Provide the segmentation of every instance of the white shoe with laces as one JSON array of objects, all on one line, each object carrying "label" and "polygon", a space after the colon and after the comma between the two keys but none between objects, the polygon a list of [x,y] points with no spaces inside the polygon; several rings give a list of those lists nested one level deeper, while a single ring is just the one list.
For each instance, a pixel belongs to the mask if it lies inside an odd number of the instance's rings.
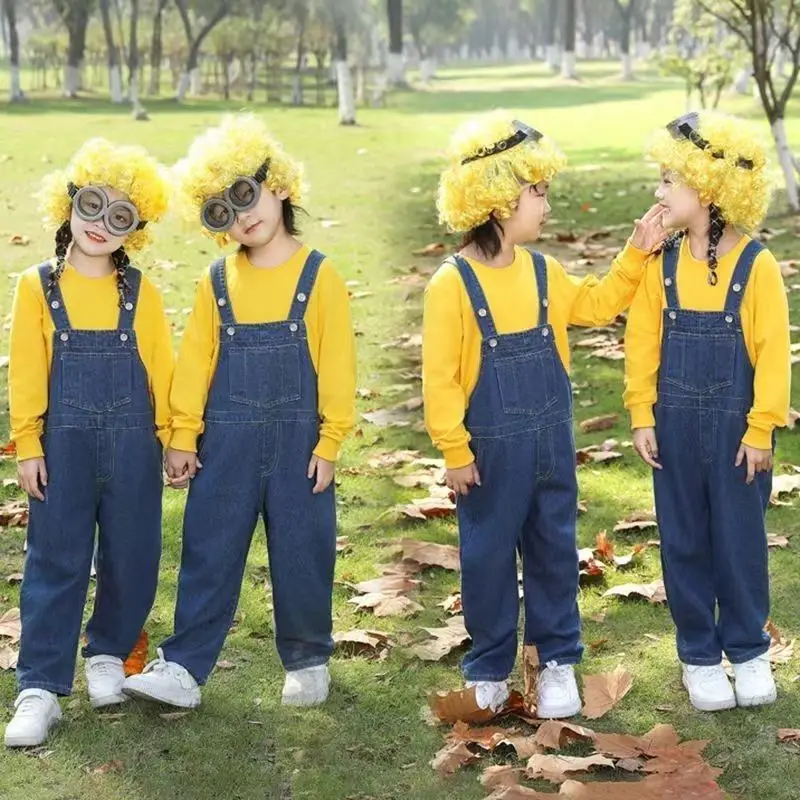
[{"label": "white shoe with laces", "polygon": [[777,700],[777,688],[772,674],[772,670],[768,655],[764,654],[741,664],[733,664],[735,679],[735,695],[739,706],[750,707],[771,704]]},{"label": "white shoe with laces", "polygon": [[310,706],[322,704],[328,698],[330,683],[330,676],[327,664],[315,666],[287,672],[282,695],[282,704],[296,706]]},{"label": "white shoe with laces", "polygon": [[689,694],[691,704],[697,710],[710,712],[731,709],[736,706],[736,697],[721,663],[712,666],[682,665],[683,683]]},{"label": "white shoe with laces", "polygon": [[122,687],[124,694],[149,701],[159,702],[180,708],[194,708],[200,705],[201,697],[200,688],[191,674],[182,666],[175,662],[165,661],[162,650],[157,648],[158,659],[150,662],[142,673],[128,677]]},{"label": "white shoe with laces", "polygon": [[61,720],[62,714],[57,697],[54,693],[41,689],[24,689],[18,696],[15,702],[15,715],[6,728],[5,735],[5,746],[10,747],[33,747],[41,745],[46,739],[51,727]]},{"label": "white shoe with laces", "polygon": [[537,716],[544,719],[560,719],[576,715],[581,710],[581,702],[575,677],[573,665],[559,665],[554,660],[547,663],[539,673],[537,691]]},{"label": "white shoe with laces", "polygon": [[122,660],[116,657],[107,655],[96,655],[85,660],[85,673],[91,706],[95,709],[126,702],[128,698],[122,693],[122,687],[125,680],[124,666]]},{"label": "white shoe with laces", "polygon": [[507,681],[466,681],[466,688],[476,687],[476,701],[480,709],[490,709],[496,713],[503,707],[509,697],[509,693]]}]

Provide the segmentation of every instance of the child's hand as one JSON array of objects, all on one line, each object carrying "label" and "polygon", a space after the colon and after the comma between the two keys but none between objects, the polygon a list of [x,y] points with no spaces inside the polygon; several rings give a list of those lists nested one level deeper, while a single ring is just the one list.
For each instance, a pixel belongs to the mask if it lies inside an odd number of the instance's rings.
[{"label": "child's hand", "polygon": [[18,463],[18,476],[20,487],[30,496],[44,502],[45,498],[41,487],[47,487],[48,479],[45,458],[39,457],[23,460]]},{"label": "child's hand", "polygon": [[663,220],[667,209],[659,204],[652,206],[642,218],[635,221],[635,228],[630,240],[634,247],[649,253],[655,250],[666,238],[669,231],[664,227]]},{"label": "child's hand", "polygon": [[662,469],[662,465],[657,461],[658,457],[658,447],[655,428],[651,427],[644,427],[633,430],[633,442],[635,450],[642,459],[646,463],[654,469]]},{"label": "child's hand", "polygon": [[446,470],[446,485],[458,495],[467,496],[472,486],[481,486],[481,479],[476,465],[474,462],[465,467]]},{"label": "child's hand", "polygon": [[191,479],[193,479],[202,465],[197,458],[197,453],[168,448],[165,459],[165,466],[168,480],[172,488],[179,489],[183,489],[187,487]]},{"label": "child's hand", "polygon": [[747,469],[746,484],[752,483],[757,472],[767,472],[773,468],[773,454],[771,449],[762,449],[754,448],[743,443],[741,444],[736,457],[735,466],[740,466],[746,458],[747,464]]},{"label": "child's hand", "polygon": [[335,463],[313,455],[309,463],[307,476],[310,480],[316,477],[316,481],[312,491],[313,494],[319,494],[325,491],[329,487],[333,480],[335,471]]}]

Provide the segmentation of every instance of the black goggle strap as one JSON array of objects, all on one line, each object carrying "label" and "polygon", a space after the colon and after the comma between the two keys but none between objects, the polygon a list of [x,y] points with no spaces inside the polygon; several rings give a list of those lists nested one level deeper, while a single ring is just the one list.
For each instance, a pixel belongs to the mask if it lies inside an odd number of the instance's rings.
[{"label": "black goggle strap", "polygon": [[266,159],[263,163],[258,169],[252,176],[253,180],[260,184],[265,181],[269,171],[270,159]]},{"label": "black goggle strap", "polygon": [[[714,150],[710,142],[699,134],[697,128],[699,124],[699,116],[695,111],[669,122],[666,129],[674,139],[684,139],[690,142],[698,148],[709,153],[715,159],[725,159],[725,152],[721,150]],[[750,170],[754,169],[754,161],[744,158],[738,158],[736,163],[738,167]]]},{"label": "black goggle strap", "polygon": [[543,134],[530,126],[518,120],[513,120],[512,125],[515,131],[512,135],[489,146],[483,149],[478,153],[462,160],[460,165],[463,165],[506,151],[527,141],[537,142],[543,138]]},{"label": "black goggle strap", "polygon": [[[73,200],[79,190],[79,189],[71,180],[67,186],[67,191],[70,198]],[[136,226],[135,230],[141,230],[145,228],[147,224],[147,220],[140,220]]]}]

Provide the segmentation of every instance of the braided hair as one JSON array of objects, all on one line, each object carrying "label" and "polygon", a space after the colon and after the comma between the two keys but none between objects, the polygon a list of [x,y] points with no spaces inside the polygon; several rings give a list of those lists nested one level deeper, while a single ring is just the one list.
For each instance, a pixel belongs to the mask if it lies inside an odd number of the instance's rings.
[{"label": "braided hair", "polygon": [[707,257],[709,270],[708,281],[710,285],[715,286],[719,280],[716,271],[718,265],[717,250],[726,226],[726,222],[720,208],[716,205],[712,203],[709,207],[709,217],[710,221],[708,253]]}]

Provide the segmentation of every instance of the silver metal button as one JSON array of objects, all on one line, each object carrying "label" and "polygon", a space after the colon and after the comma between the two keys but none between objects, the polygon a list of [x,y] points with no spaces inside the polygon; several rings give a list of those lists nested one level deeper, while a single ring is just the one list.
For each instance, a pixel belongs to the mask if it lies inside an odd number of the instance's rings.
[{"label": "silver metal button", "polygon": [[120,339],[123,343],[124,342],[128,341],[128,337],[129,338],[127,333],[123,333],[120,335]]},{"label": "silver metal button", "polygon": [[125,305],[125,309],[128,311],[132,311],[133,309],[133,304],[130,302],[126,302]]},{"label": "silver metal button", "polygon": [[298,325],[295,323],[291,323],[289,326],[289,330],[292,332],[296,332],[298,329]]},{"label": "silver metal button", "polygon": [[51,302],[51,308],[53,309],[57,309],[61,306],[60,305],[59,301],[55,300]]},{"label": "silver metal button", "polygon": [[226,331],[229,336],[233,336],[235,332],[235,328],[233,327],[228,327]]},{"label": "silver metal button", "polygon": [[547,307],[549,306],[549,302],[547,298],[546,298],[542,300],[542,306]]},{"label": "silver metal button", "polygon": [[733,291],[738,293],[739,292],[740,292],[742,287],[739,283],[735,283],[732,287]]},{"label": "silver metal button", "polygon": [[666,278],[664,282],[667,287],[671,286],[673,282],[672,278],[668,278],[670,277]]},{"label": "silver metal button", "polygon": [[733,322],[733,316],[731,315],[726,315],[725,317],[725,321],[730,324],[731,323]]},{"label": "silver metal button", "polygon": [[65,342],[69,339],[69,335],[65,332],[60,334],[60,339]]},{"label": "silver metal button", "polygon": [[224,298],[220,298],[217,300],[218,306],[222,307],[226,305],[226,299]]},{"label": "silver metal button", "polygon": [[677,318],[677,314],[675,311],[671,311],[670,313],[669,311],[669,317],[671,320],[675,320]]},{"label": "silver metal button", "polygon": [[307,301],[307,297],[305,294],[301,292],[297,296],[297,300],[302,303]]},{"label": "silver metal button", "polygon": [[484,308],[480,308],[478,311],[478,315],[481,317],[486,317],[487,315],[487,310]]},{"label": "silver metal button", "polygon": [[492,338],[493,339],[490,339],[488,343],[491,348],[495,348],[496,347],[498,343],[496,339]]},{"label": "silver metal button", "polygon": [[542,332],[543,337],[545,337],[545,338],[549,336],[549,329],[545,328]]}]

